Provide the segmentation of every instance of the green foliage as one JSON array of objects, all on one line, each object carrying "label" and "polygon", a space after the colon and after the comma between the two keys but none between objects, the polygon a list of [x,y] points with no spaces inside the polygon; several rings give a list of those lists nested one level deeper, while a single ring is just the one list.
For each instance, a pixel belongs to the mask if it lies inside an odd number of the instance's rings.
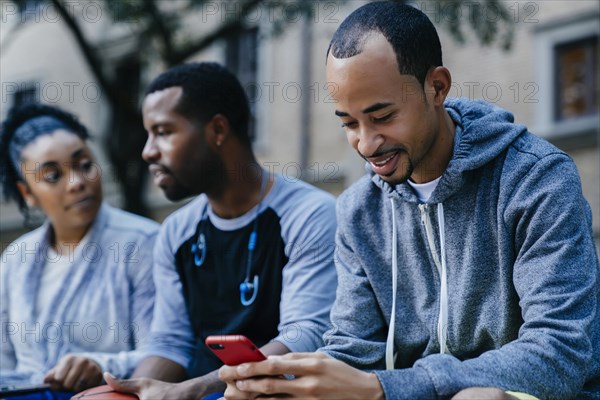
[{"label": "green foliage", "polygon": [[460,43],[465,43],[465,31],[467,27],[471,29],[481,44],[487,46],[495,44],[497,41],[500,47],[506,50],[510,49],[514,35],[514,24],[512,15],[503,3],[498,0],[483,0],[475,1],[453,0],[435,0],[434,11],[439,13],[439,21],[433,21],[439,23],[443,28],[447,29],[454,39]]}]

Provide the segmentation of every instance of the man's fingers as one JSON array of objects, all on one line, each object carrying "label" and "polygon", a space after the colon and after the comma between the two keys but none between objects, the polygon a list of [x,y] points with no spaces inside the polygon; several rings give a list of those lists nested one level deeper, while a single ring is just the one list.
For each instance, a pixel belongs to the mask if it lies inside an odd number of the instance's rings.
[{"label": "man's fingers", "polygon": [[[225,394],[226,399],[255,398],[257,392],[268,396],[289,393],[303,393],[310,394],[315,383],[311,376],[318,376],[325,372],[328,363],[331,359],[324,354],[306,353],[290,353],[283,356],[271,356],[265,361],[242,364],[236,367],[222,367],[219,372],[219,378],[228,383],[228,388]],[[285,379],[290,375],[294,375],[298,379]]]},{"label": "man's fingers", "polygon": [[283,359],[286,360],[290,360],[313,359],[327,359],[331,358],[322,353],[308,352],[299,352],[297,353],[291,352],[281,356],[271,356],[268,358],[274,358],[278,357]]},{"label": "man's fingers", "polygon": [[266,377],[261,378],[244,380],[239,380],[235,382],[235,386],[239,391],[249,393],[259,393],[269,395],[273,395],[287,393],[300,393],[299,390],[302,384],[298,381],[285,379],[286,378]]},{"label": "man's fingers", "polygon": [[109,386],[115,390],[120,392],[138,394],[141,390],[141,385],[143,378],[139,379],[135,379],[123,380],[118,379],[108,372],[104,372],[103,376],[106,382]]},{"label": "man's fingers", "polygon": [[281,357],[277,356],[278,357],[271,357],[267,360],[259,362],[247,363],[241,364],[236,368],[237,376],[234,380],[252,377],[273,376],[278,376],[288,372],[285,369],[287,365]]},{"label": "man's fingers", "polygon": [[[329,357],[321,354],[309,353],[289,353],[283,356],[270,356],[267,360],[258,362],[244,363],[237,366],[223,366],[219,371],[219,378],[224,381],[232,381],[244,378],[269,375],[274,376],[299,373],[306,370],[306,368],[314,368],[324,360]],[[304,362],[298,363],[299,360]]]},{"label": "man's fingers", "polygon": [[221,381],[226,382],[232,382],[235,380],[240,379],[240,375],[239,377],[237,370],[237,367],[224,365],[219,369],[218,376]]},{"label": "man's fingers", "polygon": [[312,356],[298,356],[294,357],[282,356],[271,356],[265,361],[241,364],[237,369],[238,379],[243,378],[262,376],[273,376],[292,375],[297,376],[319,374],[323,373],[329,358],[325,356],[312,354]]},{"label": "man's fingers", "polygon": [[233,385],[228,385],[228,386],[224,393],[224,397],[221,399],[232,400],[246,400],[252,397],[247,393],[241,392]]}]

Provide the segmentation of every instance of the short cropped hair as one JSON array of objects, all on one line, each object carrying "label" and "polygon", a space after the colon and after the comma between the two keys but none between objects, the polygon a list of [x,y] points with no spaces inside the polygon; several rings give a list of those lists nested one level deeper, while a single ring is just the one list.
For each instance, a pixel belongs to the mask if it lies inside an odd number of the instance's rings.
[{"label": "short cropped hair", "polygon": [[364,44],[371,34],[380,33],[385,37],[394,49],[401,74],[414,75],[423,87],[428,70],[432,67],[442,66],[442,53],[441,46],[436,29],[426,15],[414,7],[394,2],[373,2],[365,5],[356,10],[345,19],[336,31],[327,50],[327,57],[330,53],[336,58],[342,59],[352,57],[362,52]]},{"label": "short cropped hair", "polygon": [[201,123],[207,123],[215,114],[221,114],[226,117],[235,134],[241,142],[249,148],[251,147],[251,140],[249,136],[249,129],[250,109],[247,97],[239,81],[234,74],[220,64],[212,62],[203,62],[178,65],[164,72],[152,81],[146,91],[145,96],[157,91],[173,87],[181,87],[183,92],[176,110],[182,115]]}]

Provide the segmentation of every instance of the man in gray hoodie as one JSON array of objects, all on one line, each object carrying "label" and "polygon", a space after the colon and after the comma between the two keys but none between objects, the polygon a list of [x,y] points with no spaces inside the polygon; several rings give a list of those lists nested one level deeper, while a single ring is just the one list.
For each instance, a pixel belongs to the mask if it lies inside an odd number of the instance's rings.
[{"label": "man in gray hoodie", "polygon": [[[327,79],[334,84],[335,114],[341,119],[350,144],[367,162],[372,173],[362,178],[339,198],[336,261],[339,284],[331,317],[334,328],[325,335],[325,347],[317,354],[297,354],[221,369],[221,378],[228,382],[227,399],[254,397],[255,393],[286,394],[292,397],[360,399],[510,399],[514,398],[583,399],[600,398],[600,371],[599,266],[591,232],[591,210],[584,199],[576,167],[568,155],[514,123],[512,114],[484,102],[446,98],[451,86],[451,74],[442,64],[441,49],[436,30],[424,14],[409,6],[379,2],[364,5],[347,18],[334,35],[328,51]],[[296,379],[280,379],[283,374],[294,374]]]}]

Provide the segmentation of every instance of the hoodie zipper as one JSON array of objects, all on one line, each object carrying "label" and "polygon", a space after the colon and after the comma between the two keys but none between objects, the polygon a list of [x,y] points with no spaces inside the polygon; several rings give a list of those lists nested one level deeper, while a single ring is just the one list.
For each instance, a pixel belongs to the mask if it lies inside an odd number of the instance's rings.
[{"label": "hoodie zipper", "polygon": [[422,223],[425,227],[429,248],[440,277],[440,287],[439,310],[437,331],[438,339],[440,346],[440,354],[448,353],[447,342],[448,310],[447,275],[446,266],[445,241],[445,225],[444,212],[442,203],[437,203],[438,213],[438,222],[440,241],[440,254],[439,256],[435,244],[434,235],[434,231],[428,211],[428,204],[418,204]]}]

